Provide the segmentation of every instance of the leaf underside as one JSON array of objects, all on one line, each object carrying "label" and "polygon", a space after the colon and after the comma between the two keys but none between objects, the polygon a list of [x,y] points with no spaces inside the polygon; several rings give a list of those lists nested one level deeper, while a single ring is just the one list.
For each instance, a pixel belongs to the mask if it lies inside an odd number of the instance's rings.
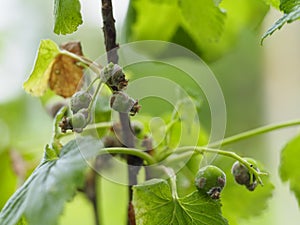
[{"label": "leaf underside", "polygon": [[284,12],[284,15],[279,19],[264,33],[262,37],[261,42],[263,42],[266,37],[270,36],[277,30],[281,29],[285,24],[294,22],[300,18],[300,1],[298,0],[281,0],[280,6],[280,10]]},{"label": "leaf underside", "polygon": [[55,225],[63,209],[66,202],[72,199],[76,192],[78,187],[81,187],[84,181],[84,176],[87,165],[87,160],[97,155],[99,151],[103,146],[99,141],[90,137],[85,137],[70,141],[62,148],[58,159],[52,160],[43,160],[24,184],[10,199],[6,204],[0,214],[0,225],[15,225],[19,220],[19,224],[23,221],[22,216],[25,216],[27,223],[33,225]]}]

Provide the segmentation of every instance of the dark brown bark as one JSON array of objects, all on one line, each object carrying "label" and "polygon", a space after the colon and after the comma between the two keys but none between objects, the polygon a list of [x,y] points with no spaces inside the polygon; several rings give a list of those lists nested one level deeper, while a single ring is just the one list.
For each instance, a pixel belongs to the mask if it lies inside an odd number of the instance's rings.
[{"label": "dark brown bark", "polygon": [[[115,20],[113,16],[113,12],[111,0],[102,0],[102,7],[103,29],[108,63],[111,62],[117,64],[118,62],[118,55],[117,51],[119,46],[116,42],[116,37]],[[137,157],[133,156],[127,156],[128,170],[129,189],[128,190],[129,194],[128,207],[128,224],[135,225],[135,218],[134,209],[132,203],[132,185],[137,184],[137,175],[141,165],[142,165],[142,160]],[[122,142],[124,146],[129,147],[135,147],[134,140],[134,135],[132,131],[131,125],[128,113],[119,113],[120,122],[122,129]]]}]

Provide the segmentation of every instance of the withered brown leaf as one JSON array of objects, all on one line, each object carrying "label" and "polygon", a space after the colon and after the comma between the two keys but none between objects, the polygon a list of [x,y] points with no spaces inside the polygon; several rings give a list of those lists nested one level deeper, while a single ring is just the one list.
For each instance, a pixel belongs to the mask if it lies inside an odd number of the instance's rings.
[{"label": "withered brown leaf", "polygon": [[81,44],[79,41],[69,41],[71,42],[67,42],[60,45],[60,48],[66,50],[75,54],[79,56],[83,56],[83,54]]},{"label": "withered brown leaf", "polygon": [[[56,94],[61,96],[65,98],[70,97],[82,87],[83,67],[79,65],[77,60],[67,55],[60,54],[55,57],[51,70],[49,80],[49,85],[50,89],[54,91]],[[62,45],[61,48],[71,52],[80,56],[83,56],[81,47],[80,42],[69,42]]]}]

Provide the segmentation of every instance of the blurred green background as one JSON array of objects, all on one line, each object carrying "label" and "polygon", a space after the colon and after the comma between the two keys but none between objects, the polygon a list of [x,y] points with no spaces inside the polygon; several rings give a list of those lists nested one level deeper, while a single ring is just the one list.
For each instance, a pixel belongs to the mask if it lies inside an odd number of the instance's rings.
[{"label": "blurred green background", "polygon": [[[44,145],[51,139],[51,119],[40,104],[39,100],[25,94],[22,88],[22,84],[30,73],[40,39],[50,38],[60,43],[71,40],[81,40],[84,53],[93,60],[104,53],[104,47],[101,27],[100,2],[94,1],[88,1],[82,2],[82,11],[84,23],[73,35],[59,36],[53,34],[53,1],[46,1],[30,0],[25,2],[20,0],[3,1],[0,14],[0,141],[0,210],[9,197],[30,173],[42,157]],[[298,103],[300,95],[300,74],[299,70],[300,46],[300,24],[296,23],[287,26],[265,41],[264,46],[260,46],[260,36],[280,14],[274,10],[270,10],[267,14],[261,26],[242,29],[236,36],[234,42],[224,55],[208,64],[218,80],[225,96],[227,111],[227,125],[226,136],[230,135],[265,124],[298,118],[300,113],[300,107]],[[268,207],[261,216],[238,222],[242,225],[253,224],[260,225],[264,224],[281,225],[288,222],[289,225],[299,224],[300,214],[296,200],[290,192],[287,184],[282,184],[279,178],[277,169],[279,164],[280,151],[286,142],[298,132],[299,128],[289,128],[236,143],[226,148],[257,159],[264,163],[271,176],[271,180],[276,186],[273,197],[268,203]],[[68,204],[60,224],[93,224],[92,207],[83,195],[78,195],[73,202]],[[125,198],[126,187],[102,180],[104,198],[101,202],[106,216],[116,220],[104,224],[120,224],[120,218],[115,217],[117,207],[122,215],[121,220],[126,217],[126,212],[113,204],[113,199]],[[128,1],[113,1],[118,31],[118,40],[125,40],[123,29]],[[204,109],[203,118],[209,117],[209,112]],[[204,123],[205,127],[209,128],[209,122]]]}]

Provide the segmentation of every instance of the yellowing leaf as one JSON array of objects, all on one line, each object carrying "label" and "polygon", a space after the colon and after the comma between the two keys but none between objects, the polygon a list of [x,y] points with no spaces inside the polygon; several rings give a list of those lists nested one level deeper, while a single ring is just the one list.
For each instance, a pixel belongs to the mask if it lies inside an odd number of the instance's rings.
[{"label": "yellowing leaf", "polygon": [[[73,58],[72,57],[61,52],[59,48],[53,41],[49,40],[42,40],[38,51],[38,55],[35,63],[34,68],[28,80],[24,83],[24,87],[25,91],[33,95],[38,97],[43,96],[49,86],[54,93],[63,97],[71,97],[81,86],[81,80],[83,76],[83,68],[77,64],[78,60]],[[61,46],[61,48],[79,56],[82,56],[81,46],[79,42],[70,42]]]},{"label": "yellowing leaf", "polygon": [[42,40],[40,44],[35,64],[33,70],[28,79],[24,84],[23,86],[26,92],[30,93],[34,96],[42,96],[47,89],[48,87],[48,82],[50,75],[50,73],[54,58],[60,53],[58,46],[53,41],[49,40]]}]

